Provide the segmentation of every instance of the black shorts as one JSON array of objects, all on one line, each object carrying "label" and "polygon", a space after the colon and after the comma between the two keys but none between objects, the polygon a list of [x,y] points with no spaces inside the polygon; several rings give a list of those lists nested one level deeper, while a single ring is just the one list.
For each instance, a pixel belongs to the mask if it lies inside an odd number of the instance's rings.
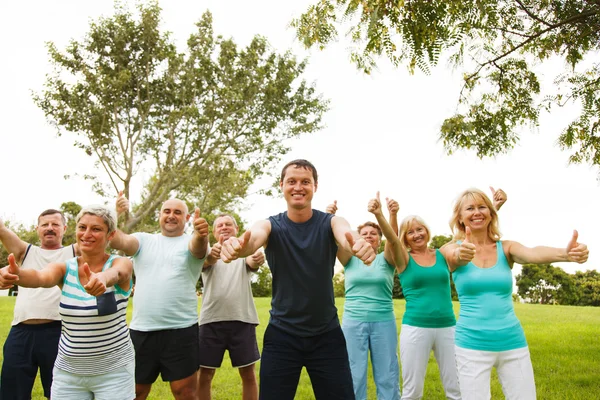
[{"label": "black shorts", "polygon": [[189,377],[198,370],[198,325],[195,324],[187,328],[173,329],[145,332],[130,329],[130,334],[135,350],[135,378],[136,384],[153,384],[160,373],[163,381],[176,381]]},{"label": "black shorts", "polygon": [[233,367],[238,368],[244,367],[255,363],[260,360],[260,355],[257,344],[256,335],[256,325],[239,321],[222,321],[199,325],[199,358],[201,367],[210,368],[220,368],[224,356],[225,350],[229,351],[231,362]]}]

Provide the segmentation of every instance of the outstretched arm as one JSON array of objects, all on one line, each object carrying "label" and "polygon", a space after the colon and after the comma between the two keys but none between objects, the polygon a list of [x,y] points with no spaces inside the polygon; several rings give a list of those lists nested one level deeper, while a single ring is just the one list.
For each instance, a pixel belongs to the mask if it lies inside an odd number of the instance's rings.
[{"label": "outstretched arm", "polygon": [[[386,239],[386,243],[384,249],[384,257],[387,262],[395,266],[398,272],[402,272],[406,267],[408,260],[408,253],[400,241],[398,236],[384,216],[382,211],[379,191],[378,191],[375,198],[369,201],[368,210],[370,212],[375,216],[384,236]],[[388,199],[388,206],[390,203]]]},{"label": "outstretched arm", "polygon": [[66,271],[66,263],[52,263],[40,270],[30,269],[29,268],[23,269],[17,265],[15,256],[11,253],[8,257],[9,265],[0,270],[0,287],[3,289],[9,288],[15,285],[32,288],[36,288],[40,287],[49,288],[61,284]]},{"label": "outstretched arm", "polygon": [[[341,246],[338,246],[338,250],[336,255],[341,264],[345,267],[349,262],[353,255],[353,254]],[[337,204],[337,200],[333,200],[335,201],[326,207],[326,213],[335,215],[338,209]],[[358,235],[355,236],[358,237]]]},{"label": "outstretched arm", "polygon": [[565,248],[556,248],[543,246],[539,246],[531,248],[525,246],[517,242],[511,241],[502,241],[506,252],[510,257],[509,261],[521,264],[530,263],[539,264],[557,262],[570,262],[585,263],[590,255],[586,245],[578,242],[578,232],[574,229],[573,236]]},{"label": "outstretched arm", "polygon": [[387,198],[386,197],[386,201],[390,217],[389,219],[389,223],[391,226],[393,230],[397,237],[399,234],[398,221],[397,216],[399,209],[399,203],[393,199]]},{"label": "outstretched arm", "polygon": [[352,231],[348,222],[343,217],[334,216],[331,220],[331,225],[335,239],[338,244],[338,248],[342,248],[347,252],[360,259],[367,265],[370,265],[374,260],[376,256],[375,252],[370,244],[360,237],[355,237],[356,234]]},{"label": "outstretched arm", "polygon": [[8,253],[13,253],[16,259],[20,262],[23,258],[25,254],[28,244],[19,238],[14,232],[7,228],[0,217],[0,240]]},{"label": "outstretched arm", "polygon": [[225,262],[229,262],[242,257],[247,257],[253,254],[261,247],[266,247],[268,243],[268,238],[271,231],[271,224],[269,220],[263,220],[256,223],[239,238],[233,237],[224,241],[221,250],[221,259]]}]

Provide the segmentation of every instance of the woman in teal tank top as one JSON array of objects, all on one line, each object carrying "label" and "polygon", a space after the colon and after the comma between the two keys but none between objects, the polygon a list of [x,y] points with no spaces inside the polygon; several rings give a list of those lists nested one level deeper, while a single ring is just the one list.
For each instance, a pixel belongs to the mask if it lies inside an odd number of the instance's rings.
[{"label": "woman in teal tank top", "polygon": [[[358,233],[377,251],[380,245],[382,234],[387,237],[384,253],[379,253],[373,263],[367,266],[360,259],[345,251],[340,247],[337,254],[338,259],[345,268],[345,284],[346,294],[342,324],[342,328],[346,341],[356,400],[367,400],[367,380],[368,358],[370,352],[378,400],[400,400],[399,379],[399,369],[397,355],[397,332],[393,305],[392,294],[396,261],[402,256],[400,241],[381,211],[381,203],[377,192],[377,198],[369,202],[368,211],[374,214],[379,224],[368,222],[358,227]],[[396,216],[398,209],[397,202],[391,200],[387,202],[391,222],[397,226]],[[327,207],[328,212],[335,213],[337,206],[335,203]]]},{"label": "woman in teal tank top", "polygon": [[460,302],[460,313],[456,329],[456,359],[462,400],[490,399],[490,378],[492,367],[496,367],[504,395],[508,399],[536,399],[536,392],[532,364],[523,329],[514,312],[512,300],[512,268],[514,261],[520,264],[531,263],[573,262],[584,263],[588,257],[587,245],[577,243],[577,231],[565,248],[538,247],[528,248],[517,242],[500,239],[497,212],[489,198],[480,190],[468,189],[459,196],[455,204],[450,225],[456,241],[443,247],[442,251],[452,271]]}]

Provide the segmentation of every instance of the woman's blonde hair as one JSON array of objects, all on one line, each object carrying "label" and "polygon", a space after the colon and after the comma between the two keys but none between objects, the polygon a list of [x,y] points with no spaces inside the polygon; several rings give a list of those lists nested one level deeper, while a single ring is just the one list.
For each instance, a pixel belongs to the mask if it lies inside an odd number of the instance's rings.
[{"label": "woman's blonde hair", "polygon": [[412,223],[416,222],[424,227],[426,231],[427,235],[427,242],[431,241],[431,232],[428,226],[425,222],[420,216],[415,215],[411,215],[404,218],[400,224],[399,237],[401,243],[405,246],[407,250],[410,250],[410,246],[409,246],[406,238],[406,234]]},{"label": "woman's blonde hair", "polygon": [[461,211],[466,200],[483,201],[490,211],[491,220],[487,230],[488,237],[494,241],[500,240],[501,236],[497,212],[492,202],[484,192],[475,188],[470,188],[460,194],[454,204],[452,217],[449,223],[453,236],[454,240],[461,240],[465,238],[465,225],[460,219]]}]

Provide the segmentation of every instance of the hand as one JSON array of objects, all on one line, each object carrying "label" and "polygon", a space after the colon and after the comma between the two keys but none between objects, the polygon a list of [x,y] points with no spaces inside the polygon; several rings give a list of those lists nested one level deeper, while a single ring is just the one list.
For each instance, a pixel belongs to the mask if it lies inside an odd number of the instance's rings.
[{"label": "hand", "polygon": [[465,238],[457,249],[458,259],[460,261],[465,261],[469,262],[473,260],[476,252],[476,247],[472,242],[471,235],[471,231],[469,227],[466,227]]},{"label": "hand", "polygon": [[493,204],[496,210],[499,210],[506,201],[507,200],[507,196],[505,192],[501,189],[500,188],[496,190],[492,187],[491,186],[489,187],[492,193],[492,196]]},{"label": "hand", "polygon": [[219,259],[220,257],[222,246],[223,240],[224,242],[223,236],[220,236],[219,241],[212,246],[211,249],[210,256],[216,259]]},{"label": "hand", "polygon": [[378,190],[375,198],[370,200],[368,204],[368,212],[372,213],[375,215],[380,215],[382,212],[381,208],[380,193]]},{"label": "hand", "polygon": [[259,250],[252,255],[251,258],[257,267],[258,267],[264,264],[265,258],[264,254],[263,252]]},{"label": "hand", "polygon": [[567,256],[568,261],[580,263],[584,263],[587,261],[589,254],[589,250],[587,249],[587,245],[583,244],[577,242],[578,234],[577,230],[573,230],[573,235],[566,248]]},{"label": "hand", "polygon": [[337,206],[337,200],[334,200],[334,202],[326,207],[326,211],[324,212],[335,215],[338,209]]},{"label": "hand", "polygon": [[9,289],[18,283],[19,279],[20,269],[16,263],[15,259],[14,254],[10,253],[8,259],[9,265],[4,267],[0,269],[0,289]]},{"label": "hand", "polygon": [[388,209],[390,215],[395,214],[397,214],[399,210],[399,203],[393,199],[390,199],[386,197],[386,201]]},{"label": "hand", "polygon": [[82,267],[84,273],[88,280],[88,282],[83,286],[87,293],[93,296],[99,296],[106,292],[107,288],[107,284],[106,279],[102,273],[96,273],[92,272],[87,263],[84,263]]},{"label": "hand", "polygon": [[117,215],[120,215],[128,212],[130,207],[130,204],[128,199],[124,196],[123,191],[119,191],[118,197],[116,203],[116,207]]},{"label": "hand", "polygon": [[243,251],[248,244],[251,237],[251,231],[246,231],[242,237],[238,238],[232,237],[223,242],[221,250],[221,258],[224,262],[228,263],[239,258],[240,253]]},{"label": "hand", "polygon": [[209,226],[206,220],[205,219],[200,217],[200,211],[198,207],[196,207],[195,210],[193,221],[194,231],[194,233],[198,234],[200,237],[208,237],[209,231]]},{"label": "hand", "polygon": [[358,258],[366,265],[370,265],[375,259],[376,255],[374,250],[372,246],[362,238],[358,238],[355,242],[354,238],[350,232],[346,232],[345,236],[352,250],[352,253]]}]

